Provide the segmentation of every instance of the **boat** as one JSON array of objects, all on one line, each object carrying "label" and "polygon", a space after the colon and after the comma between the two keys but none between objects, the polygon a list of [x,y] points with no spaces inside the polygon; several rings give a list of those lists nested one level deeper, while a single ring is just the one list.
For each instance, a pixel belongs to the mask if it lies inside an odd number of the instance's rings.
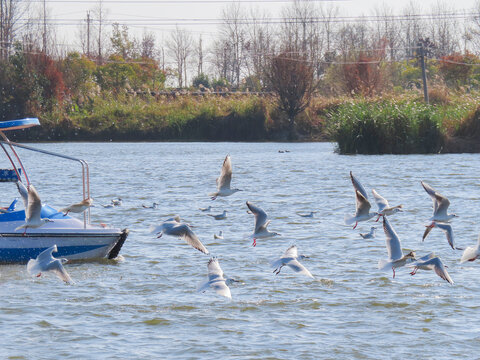
[{"label": "boat", "polygon": [[[26,263],[30,259],[34,258],[47,248],[56,244],[58,251],[54,256],[81,261],[99,259],[113,259],[117,257],[128,235],[128,229],[122,230],[104,225],[91,225],[90,220],[90,207],[83,212],[83,221],[65,214],[42,202],[41,217],[53,220],[38,228],[29,228],[25,231],[21,229],[15,229],[25,223],[25,209],[16,210],[17,199],[7,208],[0,209],[0,264],[19,263]],[[20,148],[44,154],[50,157],[57,157],[77,162],[81,165],[83,194],[83,199],[90,199],[90,184],[88,163],[84,160],[61,154],[36,148],[10,141],[5,134],[6,131],[24,129],[40,125],[38,118],[27,118],[0,122],[0,145],[13,169],[0,169],[0,182],[12,182],[21,181],[25,186],[29,186],[30,180],[23,164],[15,149]]]}]

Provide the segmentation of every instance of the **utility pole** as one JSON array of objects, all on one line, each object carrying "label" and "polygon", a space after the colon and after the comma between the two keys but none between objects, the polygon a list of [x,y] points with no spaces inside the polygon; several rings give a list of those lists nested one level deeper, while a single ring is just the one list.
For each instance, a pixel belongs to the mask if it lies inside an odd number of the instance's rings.
[{"label": "utility pole", "polygon": [[427,82],[426,72],[425,59],[424,60],[425,54],[424,47],[422,42],[421,41],[418,45],[420,60],[422,71],[423,88],[424,92],[424,97],[426,104],[429,104],[429,100]]},{"label": "utility pole", "polygon": [[200,34],[199,42],[199,46],[198,51],[199,61],[197,75],[198,76],[203,73],[203,57],[202,42],[202,38]]},{"label": "utility pole", "polygon": [[43,0],[43,10],[44,22],[43,31],[43,53],[46,54],[47,50],[47,38],[46,40],[47,35],[46,14],[46,0]]},{"label": "utility pole", "polygon": [[90,58],[90,11],[87,11],[87,57]]}]

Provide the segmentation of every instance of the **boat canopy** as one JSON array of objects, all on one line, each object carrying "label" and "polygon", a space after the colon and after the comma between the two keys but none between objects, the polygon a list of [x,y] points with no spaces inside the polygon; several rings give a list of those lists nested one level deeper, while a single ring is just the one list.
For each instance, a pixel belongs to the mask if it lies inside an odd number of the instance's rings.
[{"label": "boat canopy", "polygon": [[35,126],[40,125],[38,118],[26,118],[22,119],[5,121],[1,121],[0,124],[0,131],[23,129]]}]

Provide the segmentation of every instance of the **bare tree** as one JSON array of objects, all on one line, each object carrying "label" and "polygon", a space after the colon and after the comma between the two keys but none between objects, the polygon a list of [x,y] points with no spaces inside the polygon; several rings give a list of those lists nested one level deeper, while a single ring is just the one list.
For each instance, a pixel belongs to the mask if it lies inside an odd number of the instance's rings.
[{"label": "bare tree", "polygon": [[104,29],[106,19],[107,15],[106,11],[103,5],[103,0],[98,0],[98,4],[94,11],[93,15],[95,19],[95,24],[96,22],[95,28],[97,35],[96,43],[97,47],[97,52],[96,56],[99,63],[103,63],[104,53],[104,48],[106,40],[106,35]]},{"label": "bare tree", "polygon": [[286,51],[276,56],[272,57],[270,67],[267,73],[271,88],[277,94],[279,108],[287,115],[289,123],[289,135],[291,139],[296,138],[295,121],[296,117],[307,108],[309,104],[315,89],[314,70],[310,63],[305,56],[291,51]]},{"label": "bare tree", "polygon": [[454,8],[445,2],[438,1],[432,8],[432,16],[430,22],[430,28],[429,37],[437,45],[436,57],[444,56],[452,53],[458,50],[459,39],[457,35],[458,31],[457,29],[458,25],[454,17],[450,16],[454,12]]},{"label": "bare tree", "polygon": [[144,58],[154,59],[156,55],[156,50],[155,46],[156,40],[155,35],[152,33],[144,33],[142,37],[141,46],[141,57]]},{"label": "bare tree", "polygon": [[177,70],[178,86],[182,87],[187,85],[187,58],[191,55],[193,46],[193,41],[190,33],[183,29],[176,27],[175,31],[172,32],[170,38],[166,44],[170,54],[176,63]]},{"label": "bare tree", "polygon": [[19,30],[20,25],[19,22],[20,18],[28,11],[28,2],[20,0],[0,0],[0,59],[7,59],[8,57],[14,41],[16,31]]}]

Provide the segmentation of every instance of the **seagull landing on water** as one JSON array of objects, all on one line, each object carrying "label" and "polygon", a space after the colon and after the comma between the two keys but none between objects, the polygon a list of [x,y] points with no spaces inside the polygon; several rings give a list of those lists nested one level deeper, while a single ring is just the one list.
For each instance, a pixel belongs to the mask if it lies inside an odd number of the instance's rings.
[{"label": "seagull landing on water", "polygon": [[68,260],[64,258],[54,258],[52,254],[53,252],[57,252],[57,246],[53,245],[52,247],[48,248],[42,252],[34,259],[30,259],[27,264],[27,271],[33,276],[40,277],[43,272],[52,272],[63,281],[70,283],[72,282],[71,278],[63,266]]},{"label": "seagull landing on water", "polygon": [[197,291],[200,292],[205,292],[208,288],[212,288],[218,294],[231,299],[231,293],[230,289],[227,285],[233,282],[239,282],[231,278],[226,277],[223,271],[220,266],[217,258],[214,257],[209,260],[207,267],[208,267],[208,280],[204,282],[199,285]]},{"label": "seagull landing on water", "polygon": [[270,232],[267,228],[271,220],[267,220],[267,215],[264,210],[258,207],[247,201],[246,204],[252,213],[255,217],[254,233],[250,236],[253,240],[252,246],[256,247],[256,239],[263,238],[267,238],[281,235],[275,232]]},{"label": "seagull landing on water", "polygon": [[467,247],[464,251],[462,255],[461,260],[460,262],[463,263],[467,261],[473,262],[475,260],[480,257],[480,234],[479,236],[476,245]]},{"label": "seagull landing on water", "polygon": [[67,207],[60,210],[58,211],[63,212],[64,212],[64,216],[68,215],[69,212],[76,213],[81,213],[85,211],[87,209],[92,206],[93,202],[93,198],[87,198],[89,199],[85,199],[78,203],[73,204]]},{"label": "seagull landing on water", "polygon": [[232,165],[230,155],[227,155],[223,163],[220,176],[216,179],[217,191],[208,195],[214,200],[219,196],[223,197],[232,195],[237,192],[242,190],[234,188],[231,188],[232,172]]},{"label": "seagull landing on water", "polygon": [[15,230],[25,229],[23,235],[25,235],[28,228],[38,228],[44,225],[48,222],[53,222],[53,220],[46,218],[41,218],[41,211],[42,207],[41,200],[34,186],[31,183],[28,188],[28,202],[27,207],[25,211],[25,223],[17,227]]},{"label": "seagull landing on water", "polygon": [[189,225],[181,222],[180,217],[176,215],[176,217],[168,219],[159,225],[157,226],[152,226],[150,229],[151,233],[157,234],[159,239],[164,234],[179,237],[177,238],[182,238],[189,244],[196,249],[206,254],[209,254],[209,252],[201,242],[196,235],[191,229]]},{"label": "seagull landing on water", "polygon": [[442,262],[439,257],[432,257],[432,258],[424,260],[421,259],[407,266],[414,268],[412,272],[410,273],[413,277],[419,269],[424,270],[434,270],[437,275],[443,279],[451,284],[454,283],[447,271],[446,268]]},{"label": "seagull landing on water", "polygon": [[398,212],[402,212],[403,205],[390,206],[387,200],[380,195],[373,189],[372,188],[372,193],[378,208],[377,212],[378,216],[377,221],[376,219],[377,223],[381,216],[389,216],[394,214]]},{"label": "seagull landing on water", "polygon": [[376,227],[372,226],[370,232],[368,233],[360,233],[360,236],[364,239],[370,239],[375,238]]},{"label": "seagull landing on water", "polygon": [[207,214],[207,215],[212,217],[216,220],[223,220],[227,218],[227,212],[229,211],[225,210],[220,214]]},{"label": "seagull landing on water", "polygon": [[415,258],[415,252],[412,251],[405,255],[403,253],[400,241],[396,233],[390,224],[387,217],[383,216],[383,228],[385,233],[386,239],[386,245],[388,256],[388,260],[380,260],[378,263],[378,268],[381,270],[386,270],[391,268],[393,272],[393,278],[395,278],[395,269],[399,267],[405,266],[408,262],[412,262]]},{"label": "seagull landing on water", "polygon": [[355,229],[360,221],[366,221],[378,214],[374,212],[370,212],[371,206],[368,200],[367,194],[361,183],[355,178],[352,172],[350,173],[351,180],[355,191],[356,201],[356,210],[353,216],[346,214],[344,220],[346,225],[350,225],[354,223],[353,229]]},{"label": "seagull landing on water", "polygon": [[437,192],[428,184],[422,181],[421,183],[423,187],[430,197],[432,198],[434,211],[433,210],[433,215],[429,220],[433,222],[448,222],[455,217],[459,217],[455,214],[447,214],[447,212],[450,202],[446,197]]},{"label": "seagull landing on water", "polygon": [[296,272],[305,275],[314,279],[313,275],[298,261],[310,257],[303,255],[298,255],[297,245],[291,245],[285,252],[280,259],[273,261],[270,265],[274,268],[274,272],[277,276],[280,272],[283,266],[288,266]]},{"label": "seagull landing on water", "polygon": [[453,234],[453,230],[451,225],[447,223],[443,223],[435,221],[432,221],[432,223],[426,227],[425,231],[422,238],[423,242],[430,232],[434,227],[437,227],[445,232],[447,240],[452,249],[457,250],[464,250],[463,248],[455,247],[454,245]]}]

